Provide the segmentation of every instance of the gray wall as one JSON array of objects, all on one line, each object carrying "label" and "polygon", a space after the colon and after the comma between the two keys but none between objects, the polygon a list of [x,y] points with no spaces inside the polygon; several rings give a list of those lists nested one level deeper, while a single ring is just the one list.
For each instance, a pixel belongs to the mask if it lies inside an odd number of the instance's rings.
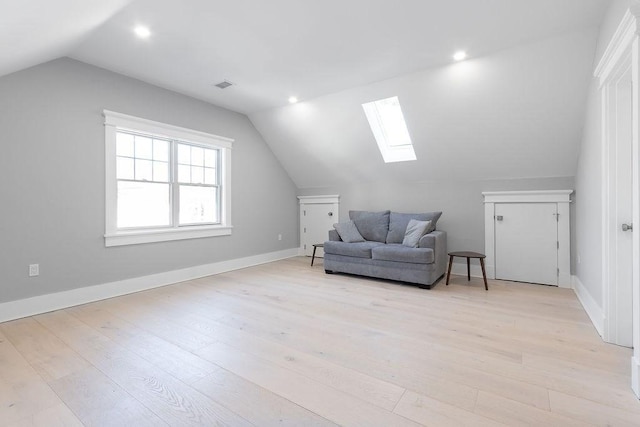
[{"label": "gray wall", "polygon": [[[602,231],[602,211],[603,205],[601,189],[602,185],[601,150],[601,98],[597,79],[593,77],[589,89],[585,122],[576,175],[576,250],[574,251],[580,262],[576,262],[576,275],[597,304],[601,307],[603,303],[602,292],[602,258],[603,254]],[[608,45],[624,14],[633,2],[632,0],[615,0],[611,5],[600,29],[596,53],[592,69],[594,70]]]},{"label": "gray wall", "polygon": [[[0,78],[0,136],[2,143],[0,158],[0,302],[8,301],[199,265],[298,247],[296,187],[246,116],[117,74],[69,59],[60,59]],[[232,222],[235,227],[231,236],[119,247],[104,248],[105,208],[103,108],[109,110],[234,138],[232,165]],[[28,278],[28,265],[32,263],[40,263],[41,275],[36,278]],[[283,241],[277,241],[277,233],[283,234]]]},{"label": "gray wall", "polygon": [[300,195],[340,194],[340,220],[348,219],[348,210],[390,210],[404,212],[442,211],[443,215],[438,222],[438,229],[448,232],[448,251],[459,251],[466,250],[484,252],[484,209],[482,191],[534,190],[549,190],[574,189],[574,177],[473,181],[448,181],[413,183],[364,183],[341,187],[302,189]]}]

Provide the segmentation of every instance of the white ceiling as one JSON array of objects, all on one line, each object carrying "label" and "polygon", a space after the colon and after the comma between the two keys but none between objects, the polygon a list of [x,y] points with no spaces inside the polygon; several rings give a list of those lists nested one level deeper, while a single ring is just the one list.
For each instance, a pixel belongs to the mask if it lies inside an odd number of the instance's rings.
[{"label": "white ceiling", "polygon": [[[67,56],[130,76],[241,112],[250,113],[284,105],[291,94],[305,100],[428,68],[448,64],[455,49],[466,49],[472,57],[480,57],[506,48],[599,24],[610,0],[321,0],[187,0],[27,0],[15,1],[3,0],[0,6],[0,75],[63,56]],[[131,30],[138,23],[148,25],[153,33],[149,40],[137,40]],[[226,78],[237,85],[224,90],[211,86]]]},{"label": "white ceiling", "polygon": [[[463,62],[413,73],[287,106],[250,114],[250,118],[299,188],[339,188],[348,184],[371,183],[402,184],[413,182],[459,181],[554,177],[570,177],[575,175],[597,35],[597,29],[587,29],[517,47]],[[398,95],[416,153],[417,161],[385,164],[366,120],[362,103]]]}]

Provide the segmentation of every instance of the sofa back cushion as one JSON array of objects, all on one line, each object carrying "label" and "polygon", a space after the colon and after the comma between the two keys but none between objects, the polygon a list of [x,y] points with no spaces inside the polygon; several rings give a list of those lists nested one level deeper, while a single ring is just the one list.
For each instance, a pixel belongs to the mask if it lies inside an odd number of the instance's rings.
[{"label": "sofa back cushion", "polygon": [[[375,212],[367,211],[359,211],[351,210],[349,214],[350,219],[353,220],[362,237],[368,241],[373,241],[385,243],[389,228],[390,211]],[[403,241],[401,237],[400,242]]]},{"label": "sofa back cushion", "polygon": [[436,229],[436,224],[443,212],[431,212],[414,214],[408,213],[404,213],[390,212],[389,230],[386,239],[386,243],[402,243],[404,238],[408,223],[412,219],[419,221],[431,221],[431,225],[427,232],[427,234]]}]

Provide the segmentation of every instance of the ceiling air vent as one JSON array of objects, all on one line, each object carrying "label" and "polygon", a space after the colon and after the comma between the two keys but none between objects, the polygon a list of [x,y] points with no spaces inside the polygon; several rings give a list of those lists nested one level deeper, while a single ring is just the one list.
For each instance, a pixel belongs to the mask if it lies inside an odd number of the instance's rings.
[{"label": "ceiling air vent", "polygon": [[226,80],[224,80],[224,81],[217,84],[215,84],[215,86],[221,89],[224,89],[228,87],[233,85],[234,84]]}]

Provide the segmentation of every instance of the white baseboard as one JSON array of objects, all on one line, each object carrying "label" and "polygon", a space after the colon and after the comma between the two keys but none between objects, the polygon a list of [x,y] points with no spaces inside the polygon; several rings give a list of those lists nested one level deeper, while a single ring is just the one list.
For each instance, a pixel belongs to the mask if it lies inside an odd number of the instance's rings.
[{"label": "white baseboard", "polygon": [[105,299],[168,285],[184,281],[217,274],[297,256],[299,250],[296,248],[237,259],[202,265],[145,276],[81,288],[14,301],[2,303],[0,305],[0,322],[17,319]]},{"label": "white baseboard", "polygon": [[632,388],[637,397],[640,399],[640,359],[637,357],[631,357],[632,369]]},{"label": "white baseboard", "polygon": [[602,337],[604,329],[604,315],[602,309],[596,302],[581,282],[578,277],[574,275],[572,278],[572,286],[574,291],[586,312],[591,320],[599,335]]}]

